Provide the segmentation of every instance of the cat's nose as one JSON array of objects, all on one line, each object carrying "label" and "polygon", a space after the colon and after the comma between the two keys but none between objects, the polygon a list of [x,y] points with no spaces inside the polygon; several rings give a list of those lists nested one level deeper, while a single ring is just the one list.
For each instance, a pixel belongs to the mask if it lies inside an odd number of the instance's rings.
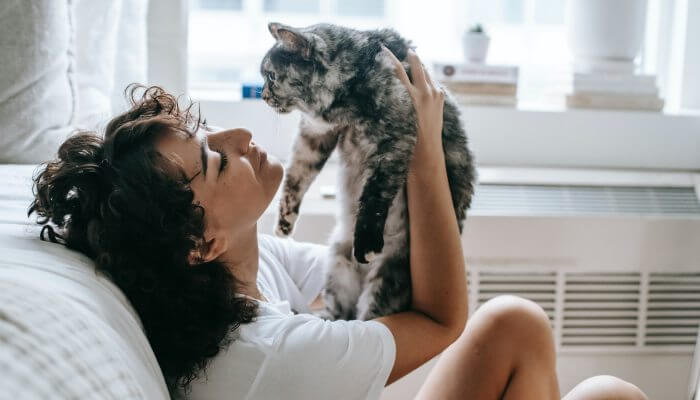
[{"label": "cat's nose", "polygon": [[261,94],[261,98],[266,101],[269,100],[270,96],[270,92],[267,86],[268,85],[265,85]]}]

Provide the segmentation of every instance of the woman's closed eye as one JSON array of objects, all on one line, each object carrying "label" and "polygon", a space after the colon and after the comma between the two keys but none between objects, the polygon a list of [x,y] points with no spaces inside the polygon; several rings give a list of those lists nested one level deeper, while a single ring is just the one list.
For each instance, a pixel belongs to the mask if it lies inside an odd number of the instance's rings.
[{"label": "woman's closed eye", "polygon": [[228,163],[228,156],[220,149],[218,149],[212,148],[212,150],[220,154],[221,159],[218,174],[219,176],[223,172]]}]

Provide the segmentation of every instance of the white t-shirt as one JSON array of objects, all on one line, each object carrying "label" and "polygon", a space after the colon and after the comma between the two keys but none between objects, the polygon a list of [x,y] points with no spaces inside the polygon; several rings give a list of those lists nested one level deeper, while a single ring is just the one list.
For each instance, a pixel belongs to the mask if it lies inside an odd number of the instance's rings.
[{"label": "white t-shirt", "polygon": [[[259,400],[362,399],[378,399],[392,369],[395,357],[394,337],[386,326],[374,321],[325,321],[307,313],[309,304],[316,298],[322,289],[326,255],[329,247],[259,234],[259,257],[258,286],[268,302],[259,302],[258,316],[254,322],[242,325],[233,335],[235,339],[228,348],[221,350],[208,366],[206,375],[192,382],[190,398],[195,400],[212,399]],[[295,315],[292,309],[300,313]]]}]

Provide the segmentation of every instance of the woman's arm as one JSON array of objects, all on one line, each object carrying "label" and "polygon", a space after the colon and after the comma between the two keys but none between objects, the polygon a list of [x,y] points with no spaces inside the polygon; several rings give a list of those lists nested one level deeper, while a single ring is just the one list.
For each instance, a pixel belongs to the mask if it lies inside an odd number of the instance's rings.
[{"label": "woman's arm", "polygon": [[410,226],[410,263],[412,282],[412,305],[410,311],[382,317],[377,319],[391,330],[396,344],[396,360],[387,384],[392,382],[408,373],[441,352],[459,336],[465,327],[468,313],[466,275],[460,236],[448,183],[441,137],[444,93],[435,86],[415,54],[410,50],[407,59],[411,69],[412,83],[397,58],[390,54],[396,65],[396,73],[407,88],[414,103],[418,126],[417,142],[407,181],[407,196]]}]

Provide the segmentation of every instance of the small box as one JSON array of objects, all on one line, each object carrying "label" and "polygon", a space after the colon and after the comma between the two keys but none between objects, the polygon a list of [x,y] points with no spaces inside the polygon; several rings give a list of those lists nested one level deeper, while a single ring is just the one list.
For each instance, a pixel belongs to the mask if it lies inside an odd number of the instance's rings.
[{"label": "small box", "polygon": [[263,90],[263,86],[258,84],[243,84],[242,87],[242,98],[261,98],[261,95]]}]

